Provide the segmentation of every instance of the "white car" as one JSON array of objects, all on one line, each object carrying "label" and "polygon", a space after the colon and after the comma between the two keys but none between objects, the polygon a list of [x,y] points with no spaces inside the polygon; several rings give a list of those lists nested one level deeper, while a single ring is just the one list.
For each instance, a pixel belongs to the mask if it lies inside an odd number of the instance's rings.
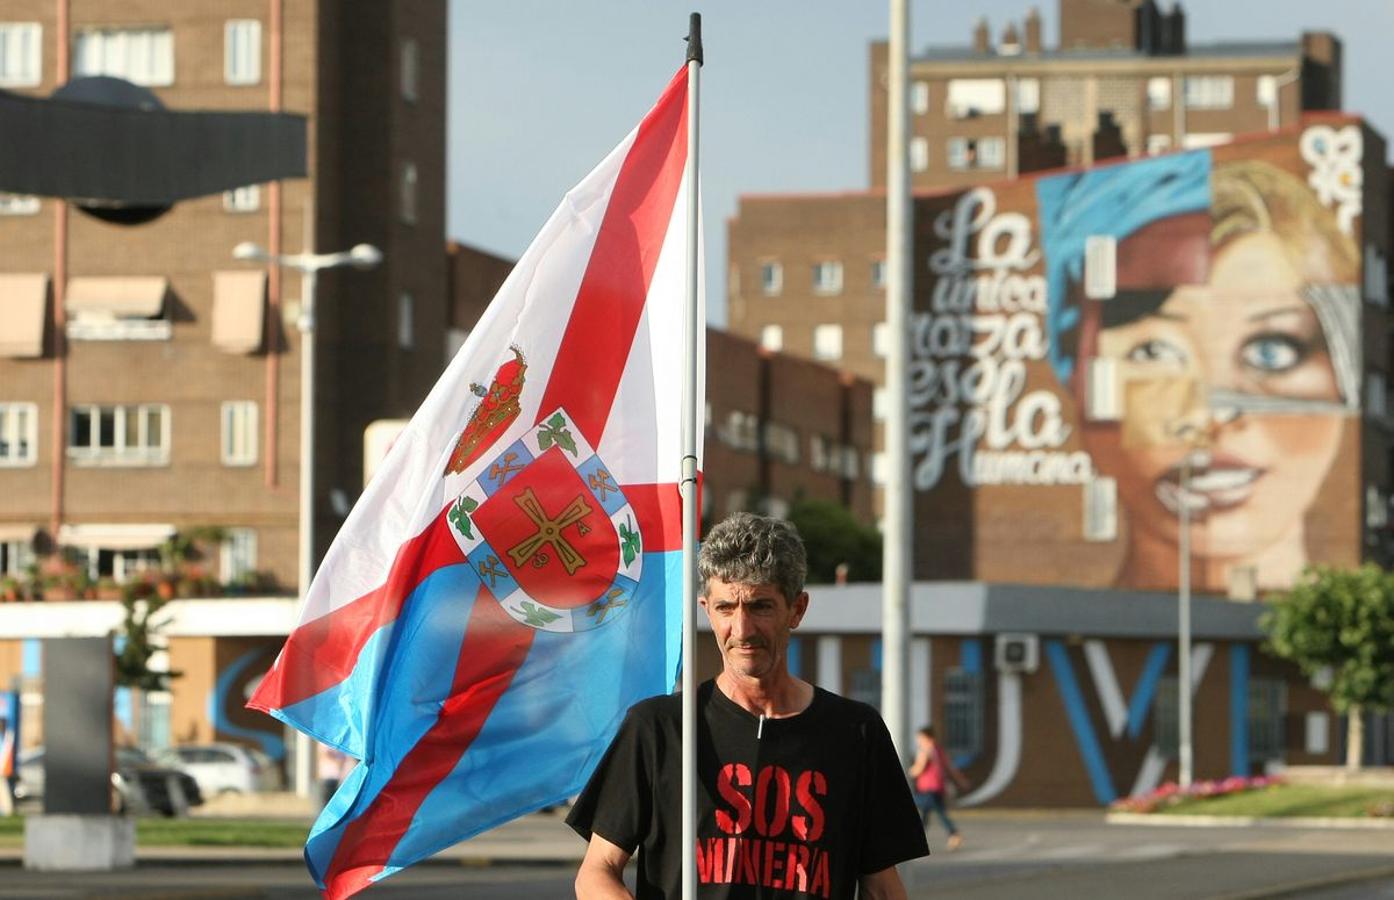
[{"label": "white car", "polygon": [[225,793],[250,793],[275,790],[280,786],[279,772],[274,762],[259,750],[232,743],[180,744],[162,752],[162,757],[195,778],[204,797],[210,797]]}]

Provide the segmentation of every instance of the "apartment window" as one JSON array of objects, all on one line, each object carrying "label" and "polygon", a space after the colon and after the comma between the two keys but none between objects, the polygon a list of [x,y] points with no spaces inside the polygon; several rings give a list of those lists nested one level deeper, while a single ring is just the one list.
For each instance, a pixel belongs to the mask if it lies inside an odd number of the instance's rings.
[{"label": "apartment window", "polygon": [[724,423],[717,428],[717,438],[723,443],[736,449],[753,451],[758,448],[758,418],[753,414],[733,409],[726,417]]},{"label": "apartment window", "polygon": [[972,146],[973,142],[965,138],[957,137],[947,139],[947,161],[949,168],[958,170],[967,169],[972,165],[974,150]]},{"label": "apartment window", "polygon": [[885,452],[874,452],[871,456],[870,477],[873,484],[880,486],[884,486],[887,481],[888,467],[888,460]]},{"label": "apartment window", "polygon": [[1258,104],[1266,107],[1270,107],[1276,104],[1278,97],[1277,77],[1271,75],[1263,75],[1258,77],[1256,84],[1256,99]]},{"label": "apartment window", "polygon": [[1146,145],[1146,149],[1149,156],[1153,156],[1168,152],[1172,149],[1172,137],[1168,134],[1152,134],[1147,137]]},{"label": "apartment window", "polygon": [[88,29],[80,31],[74,36],[73,73],[75,77],[104,75],[122,78],[142,86],[169,86],[174,82],[174,47],[172,34],[169,28],[110,29]]},{"label": "apartment window", "polygon": [[221,462],[227,466],[251,466],[257,462],[258,450],[258,404],[253,401],[226,401],[221,406]]},{"label": "apartment window", "polygon": [[947,671],[945,675],[945,717],[943,737],[944,745],[951,757],[972,756],[979,754],[983,747],[983,679],[981,673],[955,668]]},{"label": "apartment window", "polygon": [[1282,759],[1286,747],[1286,685],[1281,679],[1253,678],[1248,682],[1247,715],[1249,752],[1250,760],[1265,761]]},{"label": "apartment window", "polygon": [[0,22],[0,87],[31,87],[39,85],[42,79],[42,28],[39,23],[19,22]]},{"label": "apartment window", "polygon": [[260,194],[259,185],[249,185],[223,192],[223,204],[225,211],[239,213],[254,212],[260,210]]},{"label": "apartment window", "polygon": [[417,197],[418,173],[415,164],[411,162],[404,162],[401,172],[400,195],[400,216],[403,223],[414,224],[417,219]]},{"label": "apartment window", "polygon": [[228,20],[225,26],[225,82],[230,85],[254,85],[260,83],[261,71],[261,21],[253,19]]},{"label": "apartment window", "polygon": [[405,37],[400,44],[400,88],[402,99],[415,102],[418,98],[419,78],[419,48],[415,39]]},{"label": "apartment window", "polygon": [[1185,78],[1185,102],[1188,107],[1196,109],[1227,109],[1233,107],[1233,76],[1193,76]]},{"label": "apartment window", "polygon": [[883,387],[876,387],[873,391],[873,399],[872,406],[873,418],[877,421],[884,421],[887,417],[889,410],[889,401],[887,389]]},{"label": "apartment window", "polygon": [[1153,110],[1162,110],[1171,107],[1172,80],[1170,77],[1152,77],[1147,80],[1147,96],[1149,108]]},{"label": "apartment window", "polygon": [[31,195],[0,193],[0,216],[36,215],[41,208],[41,201],[39,197]]},{"label": "apartment window", "polygon": [[947,114],[953,118],[967,118],[979,116],[1000,114],[1005,111],[1006,101],[1005,82],[1001,79],[952,79],[948,82],[947,101]]},{"label": "apartment window", "polygon": [[1389,520],[1389,499],[1376,485],[1367,485],[1365,493],[1365,524],[1368,529],[1381,529],[1387,527]]},{"label": "apartment window", "polygon": [[246,580],[254,574],[257,563],[257,544],[255,529],[235,527],[226,529],[224,539],[220,549],[220,578],[225,583],[235,583]]},{"label": "apartment window", "polygon": [[1117,359],[1102,357],[1094,357],[1089,360],[1085,375],[1085,416],[1088,421],[1096,422],[1107,421],[1119,421],[1122,416],[1122,393],[1121,376]]},{"label": "apartment window", "polygon": [[404,292],[399,296],[398,313],[398,344],[401,349],[410,350],[414,347],[414,296],[409,292]]},{"label": "apartment window", "polygon": [[761,330],[760,339],[760,346],[768,351],[778,352],[783,349],[783,337],[782,326],[775,324],[764,325]]},{"label": "apartment window", "polygon": [[1384,253],[1373,243],[1366,243],[1363,259],[1363,286],[1365,301],[1376,306],[1386,307],[1389,303],[1388,261]]},{"label": "apartment window", "polygon": [[987,169],[999,169],[1005,167],[1005,139],[998,137],[989,137],[977,140],[977,167]]},{"label": "apartment window", "polygon": [[35,555],[31,540],[13,540],[0,543],[0,574],[18,576],[25,574],[27,569],[35,562]]},{"label": "apartment window", "polygon": [[1039,112],[1040,106],[1040,84],[1037,78],[1021,78],[1016,83],[1016,102],[1017,112],[1021,114],[1035,114]]},{"label": "apartment window", "polygon": [[872,351],[878,357],[884,358],[889,355],[890,345],[890,335],[888,323],[880,322],[874,324],[872,328]]},{"label": "apartment window", "polygon": [[768,420],[763,427],[766,453],[773,458],[791,465],[799,464],[800,459],[800,444],[799,433],[791,427]]},{"label": "apartment window", "polygon": [[928,140],[923,137],[913,137],[909,145],[909,158],[911,171],[922,172],[929,168],[929,149]]},{"label": "apartment window", "polygon": [[813,354],[815,359],[826,361],[835,361],[840,359],[842,355],[842,326],[838,324],[821,324],[815,326],[813,332]]},{"label": "apartment window", "polygon": [[1084,484],[1083,511],[1083,536],[1086,541],[1097,542],[1108,542],[1116,539],[1118,531],[1117,498],[1117,488],[1115,479],[1108,477],[1098,476]]},{"label": "apartment window", "polygon": [[882,258],[871,261],[870,268],[871,282],[874,289],[880,290],[885,288],[886,284],[886,271],[885,262]]},{"label": "apartment window", "polygon": [[814,264],[812,268],[812,281],[814,293],[822,294],[836,294],[841,292],[843,285],[843,267],[841,261],[821,261]]},{"label": "apartment window", "polygon": [[839,472],[844,479],[853,480],[858,477],[860,468],[859,454],[855,447],[842,445],[838,449],[840,459]]},{"label": "apartment window", "polygon": [[32,403],[0,403],[0,466],[33,466],[36,460],[37,426],[37,406]]},{"label": "apartment window", "polygon": [[822,471],[829,467],[829,440],[820,434],[811,434],[810,439],[810,467],[815,471]]},{"label": "apartment window", "polygon": [[782,290],[782,265],[777,262],[766,262],[761,265],[761,283],[763,293],[767,295],[779,295]]},{"label": "apartment window", "polygon": [[912,111],[916,114],[924,114],[928,112],[930,91],[928,82],[918,81],[912,84],[911,89],[911,101]]},{"label": "apartment window", "polygon": [[1384,374],[1379,372],[1367,372],[1365,380],[1364,404],[1366,418],[1385,419],[1387,414],[1387,384]]},{"label": "apartment window", "polygon": [[142,404],[138,405],[76,405],[70,411],[68,456],[79,463],[124,465],[160,465],[168,463],[169,408],[162,404]]}]

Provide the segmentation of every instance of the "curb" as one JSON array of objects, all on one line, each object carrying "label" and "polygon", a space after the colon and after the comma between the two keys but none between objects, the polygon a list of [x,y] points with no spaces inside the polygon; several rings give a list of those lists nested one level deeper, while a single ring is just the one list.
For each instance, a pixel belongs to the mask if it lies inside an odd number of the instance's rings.
[{"label": "curb", "polygon": [[1106,823],[1116,825],[1129,825],[1195,827],[1253,827],[1268,828],[1354,830],[1394,830],[1394,819],[1344,817],[1273,817],[1194,815],[1178,815],[1114,812],[1103,817]]},{"label": "curb", "polygon": [[1354,885],[1386,878],[1394,878],[1394,866],[1383,866],[1367,869],[1358,870],[1310,880],[1291,885],[1267,888],[1259,890],[1222,895],[1214,900],[1260,900],[1268,898],[1297,896],[1313,891],[1348,885]]}]

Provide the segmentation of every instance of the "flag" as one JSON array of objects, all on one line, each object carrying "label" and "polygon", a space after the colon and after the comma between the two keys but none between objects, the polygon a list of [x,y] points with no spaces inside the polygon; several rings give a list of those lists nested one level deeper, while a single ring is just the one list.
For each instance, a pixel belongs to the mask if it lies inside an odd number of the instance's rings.
[{"label": "flag", "polygon": [[312,827],[304,853],[311,873],[329,897],[343,897],[467,837],[580,792],[631,703],[672,688],[681,656],[681,425],[687,208],[687,69],[680,71],[638,127],[570,193],[523,255],[466,342],[392,448],[332,544],[307,594],[301,620],[248,703],[361,760]]}]

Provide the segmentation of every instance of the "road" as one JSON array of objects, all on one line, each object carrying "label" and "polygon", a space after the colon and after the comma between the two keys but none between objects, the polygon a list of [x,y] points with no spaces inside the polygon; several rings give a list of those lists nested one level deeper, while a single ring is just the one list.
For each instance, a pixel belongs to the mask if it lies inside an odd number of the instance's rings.
[{"label": "road", "polygon": [[[1202,898],[1229,900],[1276,896],[1331,900],[1394,900],[1394,831],[1319,831],[1266,828],[1195,828],[1106,825],[1098,814],[1022,815],[960,814],[966,842],[958,853],[941,852],[942,832],[933,832],[935,856],[904,869],[912,897],[1017,898]],[[251,852],[245,859],[216,862],[171,856],[124,872],[82,875],[29,873],[12,864],[0,866],[0,898],[156,898],[160,900],[194,900],[198,898],[316,898],[303,868],[283,855],[259,858]],[[569,897],[579,843],[552,817],[534,817],[534,822],[519,826],[512,836],[537,848],[537,861],[482,860],[479,855],[459,854],[448,861],[423,864],[387,879],[367,896],[382,898],[468,898],[484,900],[524,897],[534,900]]]}]

